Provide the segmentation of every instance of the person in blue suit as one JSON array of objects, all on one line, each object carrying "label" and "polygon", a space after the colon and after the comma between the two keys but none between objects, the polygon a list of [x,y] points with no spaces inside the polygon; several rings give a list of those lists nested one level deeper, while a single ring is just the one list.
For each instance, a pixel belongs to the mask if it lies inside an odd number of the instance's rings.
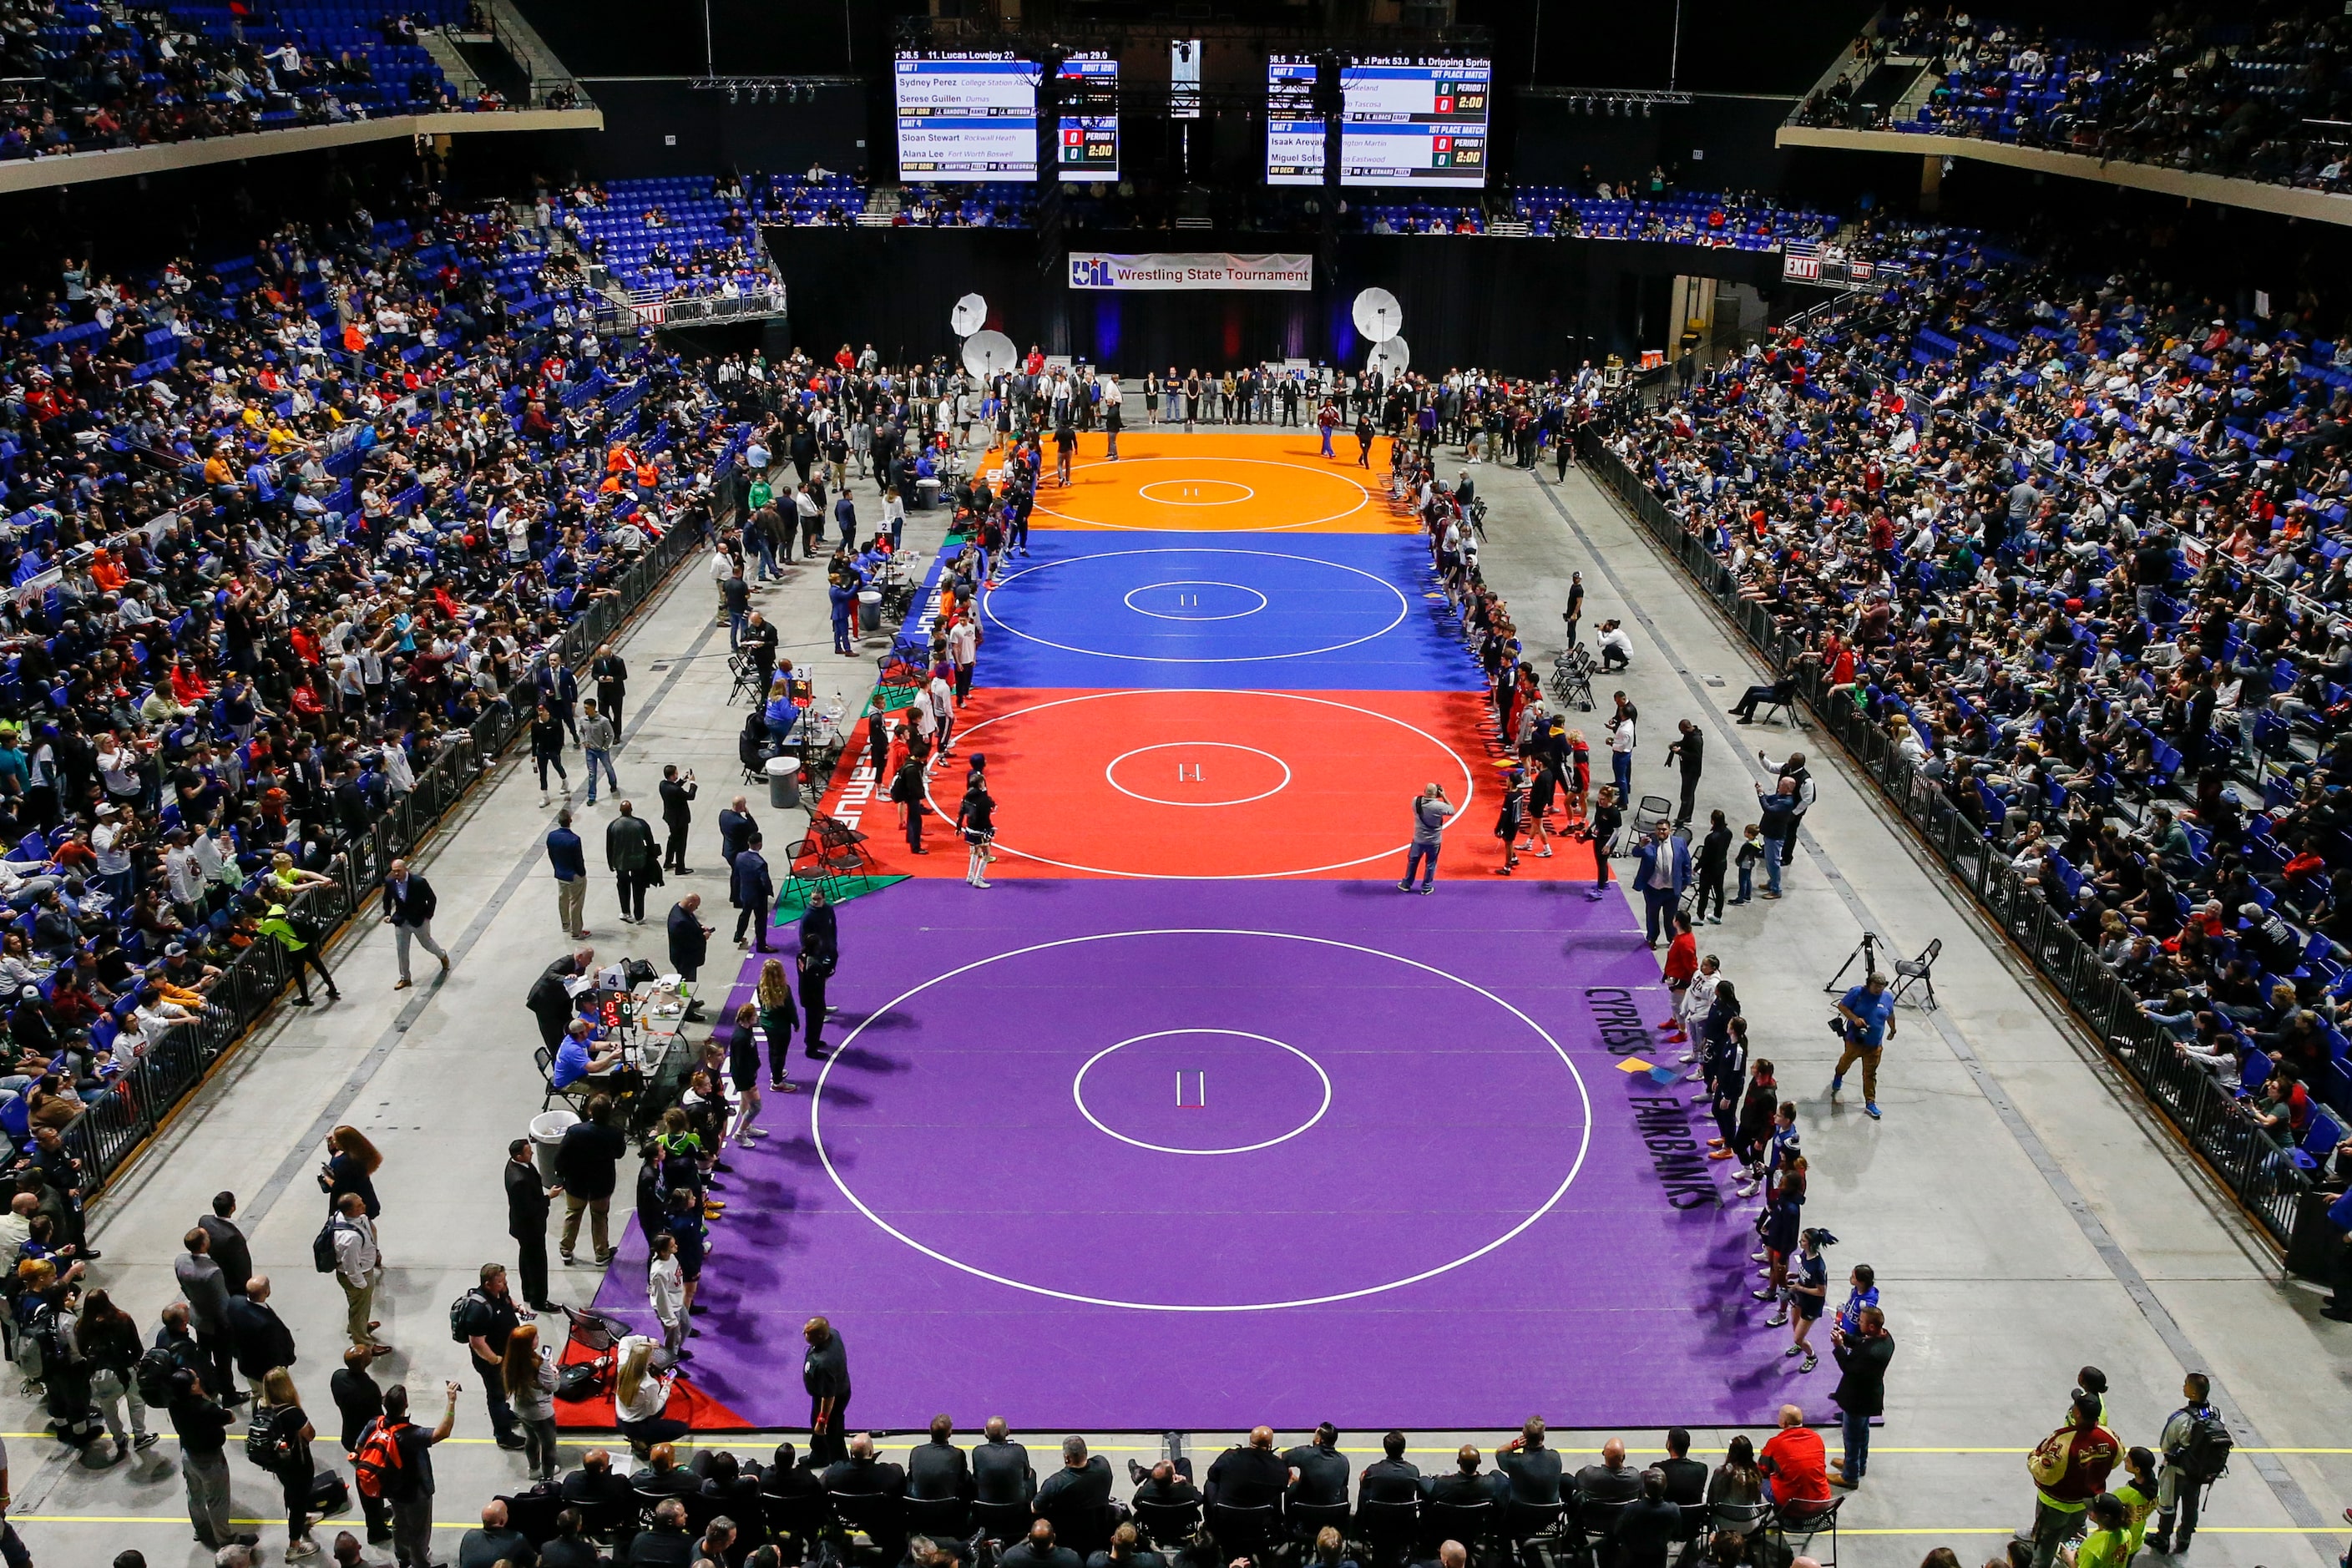
[{"label": "person in blue suit", "polygon": [[850,630],[856,605],[856,585],[846,574],[837,574],[832,578],[829,593],[835,652],[848,657],[856,657]]},{"label": "person in blue suit", "polygon": [[768,914],[776,896],[769,867],[763,857],[761,837],[755,831],[734,858],[730,868],[730,900],[739,910],[734,938],[738,948],[745,947],[747,930],[753,951],[763,953],[773,951],[767,943]]},{"label": "person in blue suit", "polygon": [[1673,834],[1671,823],[1663,818],[1653,824],[1650,837],[1642,843],[1633,883],[1643,898],[1648,944],[1655,949],[1690,879],[1690,860],[1687,839]]}]

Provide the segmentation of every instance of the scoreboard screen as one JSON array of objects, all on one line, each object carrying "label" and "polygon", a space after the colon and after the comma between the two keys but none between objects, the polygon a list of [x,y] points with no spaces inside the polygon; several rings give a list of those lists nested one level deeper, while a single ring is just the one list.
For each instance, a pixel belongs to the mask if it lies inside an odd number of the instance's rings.
[{"label": "scoreboard screen", "polygon": [[[1341,184],[1352,186],[1410,185],[1481,189],[1486,178],[1492,62],[1486,59],[1376,57],[1353,59],[1342,69]],[[1310,56],[1268,56],[1265,177],[1268,184],[1319,184],[1323,180],[1325,121],[1315,110],[1316,63]]]},{"label": "scoreboard screen", "polygon": [[1060,179],[1066,182],[1108,182],[1118,178],[1118,59],[1100,51],[1069,57],[1058,69],[1062,110],[1058,124],[1057,166]]},{"label": "scoreboard screen", "polygon": [[1006,52],[900,52],[894,63],[899,178],[915,182],[1033,182],[1036,177],[1036,64]]}]

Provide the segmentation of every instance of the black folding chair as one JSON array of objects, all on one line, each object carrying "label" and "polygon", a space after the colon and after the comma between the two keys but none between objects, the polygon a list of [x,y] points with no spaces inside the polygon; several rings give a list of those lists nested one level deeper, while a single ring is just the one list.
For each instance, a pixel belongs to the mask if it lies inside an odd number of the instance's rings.
[{"label": "black folding chair", "polygon": [[1053,1527],[1059,1545],[1075,1551],[1082,1559],[1108,1549],[1112,1534],[1118,1522],[1118,1510],[1112,1504],[1082,1507],[1063,1506],[1041,1514]]},{"label": "black folding chair", "polygon": [[1277,1543],[1280,1512],[1276,1503],[1246,1506],[1212,1504],[1208,1510],[1208,1528],[1225,1561],[1244,1557],[1255,1557],[1270,1551]]},{"label": "black folding chair", "polygon": [[1566,1503],[1536,1504],[1512,1500],[1507,1505],[1503,1526],[1506,1536],[1516,1548],[1528,1542],[1558,1533],[1566,1512]]},{"label": "black folding chair", "polygon": [[1325,1503],[1305,1503],[1292,1500],[1287,1503],[1286,1516],[1293,1540],[1310,1544],[1324,1528],[1337,1529],[1345,1540],[1352,1521],[1352,1510],[1347,1502]]},{"label": "black folding chair", "polygon": [[1017,1542],[1026,1535],[1030,1523],[1034,1517],[1034,1510],[1028,1503],[997,1503],[976,1501],[971,1504],[971,1513],[980,1533],[991,1540],[1004,1542]]},{"label": "black folding chair", "polygon": [[905,1500],[906,1521],[908,1531],[936,1540],[968,1540],[971,1532],[971,1509],[968,1501],[961,1498],[933,1499],[909,1499]]},{"label": "black folding chair", "polygon": [[1487,1543],[1496,1527],[1496,1510],[1492,1502],[1452,1503],[1432,1500],[1425,1508],[1423,1517],[1423,1538],[1440,1542],[1450,1539],[1461,1542],[1469,1552],[1475,1563],[1487,1556]]},{"label": "black folding chair", "polygon": [[1422,1506],[1418,1500],[1366,1500],[1360,1502],[1356,1515],[1357,1523],[1372,1559],[1373,1568],[1387,1568],[1408,1560],[1419,1546]]},{"label": "black folding chair", "polygon": [[1146,1545],[1167,1551],[1177,1550],[1193,1543],[1201,1533],[1202,1506],[1199,1502],[1173,1503],[1150,1501],[1139,1498],[1131,1504],[1135,1524]]},{"label": "black folding chair", "polygon": [[1774,713],[1784,714],[1787,722],[1791,728],[1803,729],[1803,725],[1796,700],[1796,685],[1793,678],[1784,677],[1775,682],[1771,694],[1760,706],[1769,711],[1758,714],[1758,722],[1768,721]]},{"label": "black folding chair", "polygon": [[887,1560],[894,1562],[903,1549],[906,1531],[905,1512],[901,1500],[885,1493],[828,1493],[834,1514],[847,1545],[846,1536],[861,1533]]},{"label": "black folding chair", "polygon": [[1894,965],[1896,981],[1890,994],[1898,1004],[1906,991],[1916,985],[1923,990],[1925,999],[1919,1005],[1923,1011],[1934,1010],[1938,1005],[1932,984],[1932,967],[1941,950],[1941,938],[1934,938],[1917,958],[1907,960],[1898,958]]},{"label": "black folding chair", "polygon": [[788,1561],[803,1561],[813,1554],[821,1537],[835,1525],[829,1499],[821,1492],[790,1498],[762,1490],[761,1503],[771,1537],[788,1549],[783,1552]]},{"label": "black folding chair", "polygon": [[[1822,1568],[1837,1568],[1838,1519],[1846,1495],[1839,1493],[1822,1504],[1802,1503],[1774,1507],[1769,1531],[1778,1560],[1788,1561],[1790,1553],[1814,1557]],[[1817,1535],[1824,1531],[1831,1535],[1832,1545],[1827,1558],[1816,1557],[1812,1544]],[[1792,1547],[1790,1543],[1793,1536],[1798,1543]]]}]

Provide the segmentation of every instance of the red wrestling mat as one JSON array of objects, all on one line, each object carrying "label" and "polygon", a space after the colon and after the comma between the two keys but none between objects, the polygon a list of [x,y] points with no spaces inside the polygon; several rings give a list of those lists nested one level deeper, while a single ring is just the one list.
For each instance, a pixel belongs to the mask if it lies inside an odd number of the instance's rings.
[{"label": "red wrestling mat", "polygon": [[[952,828],[971,756],[982,753],[998,805],[992,877],[1102,877],[1206,879],[1298,877],[1392,879],[1401,875],[1410,832],[1409,803],[1428,782],[1439,783],[1461,811],[1448,829],[1439,868],[1442,878],[1493,877],[1505,859],[1494,832],[1500,799],[1501,760],[1485,700],[1475,693],[1390,691],[1042,690],[976,689],[958,717],[953,754],[933,768],[921,857],[908,847],[898,810],[871,774],[861,724],[850,757],[824,794],[824,810],[857,823],[882,873],[932,878],[964,875],[967,857]],[[1549,859],[1523,853],[1516,875],[1521,879],[1591,880],[1594,861],[1590,845],[1560,837]]]},{"label": "red wrestling mat", "polygon": [[[691,1384],[693,1363],[688,1363],[673,1386],[664,1415],[687,1423],[695,1430],[751,1430],[751,1423]],[[608,1375],[605,1388],[592,1399],[578,1401],[556,1400],[555,1417],[558,1428],[605,1431],[616,1429],[615,1408]],[[567,1342],[561,1363],[566,1366],[595,1360],[599,1353]]]}]

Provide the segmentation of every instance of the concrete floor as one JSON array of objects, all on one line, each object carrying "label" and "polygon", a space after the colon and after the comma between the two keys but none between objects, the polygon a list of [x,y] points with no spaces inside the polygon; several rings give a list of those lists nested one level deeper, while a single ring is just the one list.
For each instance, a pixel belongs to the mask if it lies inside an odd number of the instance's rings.
[{"label": "concrete floor", "polygon": [[[2128,1443],[2152,1443],[2187,1368],[2210,1370],[2241,1431],[2238,1464],[2215,1493],[2194,1560],[2237,1566],[2336,1561],[2352,1484],[2348,1331],[2316,1316],[2317,1291],[2283,1277],[2269,1249],[1834,757],[1813,750],[1820,795],[1784,902],[1751,904],[1701,934],[1740,988],[1754,1038],[1798,1101],[1814,1177],[1807,1219],[1837,1231],[1832,1273],[1873,1262],[1898,1345],[1869,1483],[1846,1504],[1844,1554],[1863,1566],[1914,1563],[1937,1544],[1982,1563],[2031,1511],[2021,1451],[2055,1425],[2081,1363],[2106,1369],[2114,1423]],[[390,933],[363,927],[330,954],[346,1000],[268,1020],[100,1204],[97,1279],[145,1323],[173,1296],[169,1259],[215,1190],[236,1190],[255,1255],[304,1352],[297,1381],[320,1409],[342,1315],[340,1292],[310,1268],[310,1243],[323,1209],[312,1180],[327,1129],[348,1120],[384,1149],[385,1337],[402,1349],[379,1367],[383,1382],[475,1381],[444,1315],[485,1258],[510,1259],[499,1174],[505,1144],[536,1107],[523,990],[561,945],[541,841],[551,816],[522,764],[509,760],[416,859],[436,886],[455,970],[396,994]],[[1475,470],[1492,505],[1484,565],[1546,668],[1570,570],[1586,575],[1585,627],[1622,614],[1636,633],[1634,667],[1616,679],[1643,709],[1638,791],[1673,794],[1663,753],[1678,718],[1701,719],[1710,745],[1699,806],[1750,816],[1757,752],[1810,743],[1780,727],[1737,728],[1723,712],[1759,672],[1684,579],[1580,473],[1560,485],[1484,465]],[[689,563],[623,644],[634,675],[619,772],[634,797],[649,804],[662,763],[695,767],[703,781],[688,888],[724,906],[714,818],[738,787],[724,642],[706,576]],[[104,1474],[80,1470],[39,1434],[40,1413],[10,1388],[4,1419],[14,1458],[12,1517],[42,1563],[100,1564],[134,1545],[153,1563],[194,1563],[171,1442]],[[1941,936],[1937,1014],[1903,1013],[1881,1088],[1884,1122],[1827,1100],[1826,982],[1868,927],[1906,955]],[[473,1386],[437,1461],[441,1524],[462,1531],[488,1495],[520,1484],[522,1458],[497,1449]],[[857,700],[872,667],[830,654],[821,578],[806,567],[760,597],[793,658],[815,665],[819,692]],[[596,879],[588,900],[599,953],[660,956],[661,936],[618,925],[609,882]],[[233,1455],[240,1516],[270,1519],[276,1487]],[[1423,1468],[1442,1468],[1462,1433],[1417,1433]],[[1834,1374],[1826,1361],[1796,1397],[1824,1415]],[[1102,1436],[1101,1451],[1149,1458],[1158,1435]],[[557,1268],[556,1297],[584,1301],[595,1277]],[[611,802],[580,815],[593,857]],[[1188,1452],[1212,1456],[1232,1435],[1184,1434]],[[772,845],[800,827],[755,805]],[[929,552],[940,521],[917,516],[908,535]],[[1560,1434],[1563,1448],[1595,1449],[1604,1434]],[[1628,1302],[1625,1343],[1640,1343],[1642,1304]],[[1360,1467],[1378,1440],[1349,1434]],[[1661,1434],[1632,1433],[1634,1447],[1658,1450]],[[274,1554],[283,1529],[256,1525]],[[1042,1461],[1058,1433],[1031,1437]]]}]

